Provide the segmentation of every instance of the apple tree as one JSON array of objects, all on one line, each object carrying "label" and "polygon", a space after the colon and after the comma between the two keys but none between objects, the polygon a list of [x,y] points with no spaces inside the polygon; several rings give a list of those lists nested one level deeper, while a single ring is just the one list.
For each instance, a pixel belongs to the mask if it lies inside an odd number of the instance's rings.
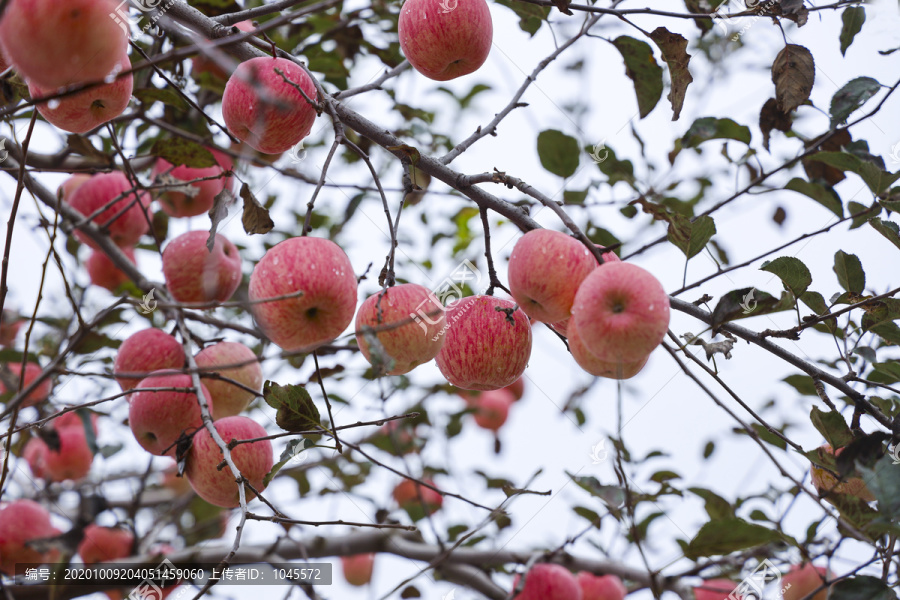
[{"label": "apple tree", "polygon": [[[617,600],[624,598],[896,599],[900,526],[900,303],[896,266],[900,242],[900,149],[897,4],[841,0],[819,5],[799,0],[574,3],[566,0],[407,0],[400,2],[325,0],[0,0],[0,163],[5,229],[0,287],[0,584],[7,599],[248,597]],[[114,567],[182,569],[175,579],[121,575]],[[233,575],[251,565],[276,573],[266,584]]]}]

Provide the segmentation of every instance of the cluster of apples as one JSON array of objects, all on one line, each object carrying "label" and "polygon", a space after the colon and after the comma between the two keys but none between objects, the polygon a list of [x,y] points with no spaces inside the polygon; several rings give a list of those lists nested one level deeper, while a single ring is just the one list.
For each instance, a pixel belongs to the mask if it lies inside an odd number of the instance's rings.
[{"label": "cluster of apples", "polygon": [[[183,372],[186,357],[181,343],[171,335],[158,329],[150,328],[135,332],[121,344],[115,360],[114,373],[122,391],[134,391],[129,396],[129,425],[138,443],[153,455],[175,457],[178,443],[182,436],[194,435],[186,460],[185,477],[196,493],[212,504],[223,507],[239,507],[238,485],[229,469],[217,469],[223,459],[221,450],[203,425],[201,409],[189,374]],[[256,356],[250,348],[238,342],[222,341],[203,348],[194,358],[203,378],[201,391],[210,409],[214,427],[225,442],[265,438],[267,434],[264,428],[251,418],[241,415],[262,388],[262,371]],[[269,439],[237,444],[230,452],[234,463],[257,491],[264,490],[263,479],[273,466],[273,447]],[[247,499],[254,496],[248,491]]]},{"label": "cluster of apples", "polygon": [[[620,578],[612,574],[599,576],[583,571],[575,575],[563,566],[549,563],[538,563],[529,570],[520,593],[514,596],[515,600],[624,600],[627,590]],[[513,589],[518,587],[521,576],[516,576]]]}]

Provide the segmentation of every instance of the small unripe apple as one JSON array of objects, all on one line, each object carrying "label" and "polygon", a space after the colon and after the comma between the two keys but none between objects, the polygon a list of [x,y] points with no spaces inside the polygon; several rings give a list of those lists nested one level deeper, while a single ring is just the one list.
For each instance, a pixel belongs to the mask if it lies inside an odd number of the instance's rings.
[{"label": "small unripe apple", "polygon": [[[351,322],[355,312],[357,293],[357,280],[349,259],[339,246],[327,239],[307,237],[294,237],[281,242],[267,251],[254,268],[249,281],[249,297],[252,302],[251,309],[258,324],[270,340],[284,350],[308,349],[331,341],[343,332]],[[260,300],[299,293],[303,295],[266,302]]]},{"label": "small unripe apple", "polygon": [[46,561],[49,557],[25,545],[29,540],[51,537],[57,534],[58,530],[51,524],[49,512],[41,505],[31,500],[22,499],[11,502],[0,509],[0,571],[8,575],[14,575],[15,563],[31,563],[40,564]]},{"label": "small unripe apple", "polygon": [[607,362],[633,363],[646,357],[660,344],[668,329],[670,308],[669,299],[659,281],[645,269],[628,262],[612,262],[592,271],[578,289],[572,309],[572,319],[569,325],[577,328],[586,349],[598,358]]},{"label": "small unripe apple", "polygon": [[586,246],[576,239],[560,232],[544,229],[536,229],[528,232],[518,240],[510,256],[508,270],[509,286],[511,294],[524,312],[538,321],[553,323],[569,318],[576,293],[584,280],[599,264]]},{"label": "small unripe apple", "polygon": [[369,583],[371,580],[374,564],[375,554],[361,554],[341,557],[342,567],[344,577],[349,584],[355,586],[363,586]]},{"label": "small unripe apple", "polygon": [[[512,596],[516,600],[583,600],[583,592],[574,575],[567,569],[560,565],[545,563],[538,563],[533,566],[526,576],[524,586],[518,595]],[[513,590],[517,587],[521,576],[517,575],[514,581]]]},{"label": "small unripe apple", "polygon": [[128,337],[119,347],[114,364],[114,375],[122,390],[127,391],[135,388],[140,381],[154,371],[165,369],[181,369],[185,361],[185,356],[182,344],[172,336],[158,329],[148,328],[137,332]]},{"label": "small unripe apple", "polygon": [[436,363],[444,377],[452,384],[463,389],[476,390],[493,390],[512,384],[523,375],[531,354],[532,342],[531,326],[526,315],[511,302],[489,296],[477,295],[463,298],[446,311],[448,327],[444,335],[446,339],[436,358]]},{"label": "small unripe apple", "polygon": [[596,576],[588,572],[582,571],[577,574],[576,579],[582,591],[583,600],[624,600],[627,594],[627,589],[619,577],[611,574]]},{"label": "small unripe apple", "polygon": [[[418,520],[439,510],[443,503],[443,496],[435,490],[408,479],[405,479],[395,487],[392,494],[394,499],[403,510],[407,511],[414,520]],[[423,479],[424,483],[434,486],[434,482],[429,479]]]},{"label": "small unripe apple", "polygon": [[[875,500],[875,496],[860,477],[851,477],[839,482],[837,478],[825,469],[811,463],[810,471],[812,483],[820,494],[844,494],[854,496],[866,502],[871,502]],[[838,456],[845,450],[841,447],[835,453],[829,444],[825,444],[818,449],[820,455],[831,454]]]},{"label": "small unripe apple", "polygon": [[10,347],[14,345],[15,340],[23,322],[15,311],[8,309],[3,309],[0,313],[0,346]]},{"label": "small unripe apple", "polygon": [[134,539],[133,533],[123,528],[117,527],[104,527],[92,524],[84,528],[84,536],[78,547],[78,553],[81,557],[84,564],[88,565],[100,562],[106,562],[131,556]]},{"label": "small unripe apple", "polygon": [[[261,390],[263,381],[262,370],[256,356],[250,348],[241,343],[224,341],[204,348],[195,357],[198,368],[205,369],[201,373],[215,373],[233,380],[257,391]],[[236,415],[244,411],[257,395],[228,381],[204,377],[203,382],[213,398],[215,409],[213,416],[214,420]],[[238,367],[218,369],[219,366],[237,364],[246,363]]]},{"label": "small unripe apple", "polygon": [[[229,74],[211,58],[203,54],[199,54],[191,58],[192,65],[191,74],[195,80],[200,73],[208,73],[216,79],[226,80]],[[239,30],[244,32],[253,31],[255,28],[251,20],[247,20],[236,23],[235,25]]]},{"label": "small unripe apple", "polygon": [[317,92],[314,83],[305,70],[292,61],[284,58],[257,57],[241,63],[228,80],[222,98],[222,115],[228,130],[236,137],[260,152],[271,154],[286,151],[308,135],[317,115],[316,108],[311,105],[297,89],[299,86],[310,100],[316,102]]},{"label": "small unripe apple", "polygon": [[[149,215],[145,216],[144,211],[149,204],[149,196],[145,193],[140,194],[139,201],[135,199],[134,187],[120,170],[107,173],[101,173],[94,175],[75,189],[71,196],[65,200],[86,218],[115,200],[113,204],[103,210],[93,220],[94,224],[107,230],[113,242],[120,246],[134,247],[149,228]],[[99,247],[89,237],[78,229],[73,233],[77,239],[95,249]]]},{"label": "small unripe apple", "polygon": [[631,378],[641,371],[648,361],[648,356],[633,362],[625,363],[604,361],[595,356],[586,348],[574,323],[570,322],[567,328],[569,349],[577,364],[584,370],[590,374],[606,378],[622,380]]},{"label": "small unripe apple", "polygon": [[206,302],[213,301],[224,302],[231,298],[241,282],[241,260],[237,249],[232,242],[220,234],[216,234],[212,253],[207,248],[208,231],[197,230],[185,233],[177,237],[168,243],[162,253],[162,267],[168,289],[173,298],[180,302]]},{"label": "small unripe apple", "polygon": [[[222,452],[205,427],[195,435],[187,461],[185,474],[195,492],[209,503],[220,507],[232,508],[240,505],[238,485],[233,474],[227,465],[219,471],[218,466],[224,459]],[[266,488],[262,481],[274,464],[271,440],[265,439],[249,443],[236,445],[231,450],[231,456],[238,469],[256,490],[260,492]],[[213,424],[226,445],[233,440],[244,440],[267,437],[267,433],[263,427],[250,418],[242,416],[234,416],[221,419]],[[246,487],[246,496],[247,502],[256,496]]]},{"label": "small unripe apple", "polygon": [[[827,600],[829,588],[823,586],[826,579],[831,577],[826,568],[820,567],[808,563],[804,565],[793,565],[787,574],[782,576],[781,585],[783,592],[782,600],[802,600],[807,598],[811,600]],[[813,595],[809,595],[815,590],[820,590]]]},{"label": "small unripe apple", "polygon": [[372,360],[370,348],[362,329],[366,326],[376,329],[383,328],[399,323],[406,323],[374,334],[381,343],[386,354],[395,361],[394,368],[387,373],[393,375],[406,374],[417,366],[434,359],[444,342],[444,337],[440,334],[445,322],[443,308],[433,293],[422,285],[408,283],[392,287],[368,297],[360,306],[356,319],[356,339],[362,353],[371,364]]},{"label": "small unripe apple", "polygon": [[[187,435],[202,427],[202,415],[197,396],[193,391],[148,391],[132,393],[129,409],[129,424],[136,439],[143,448],[153,455],[175,457],[175,443],[183,433]],[[188,374],[160,371],[140,381],[137,388],[193,388],[192,377]],[[201,383],[201,390],[211,409],[213,405],[209,391]]]},{"label": "small unripe apple", "polygon": [[[48,377],[43,380],[36,388],[26,395],[21,405],[23,407],[32,406],[49,398],[52,388],[52,380]],[[36,380],[40,376],[43,371],[40,365],[30,362],[26,364],[21,389],[24,390]],[[12,379],[14,383],[18,382],[22,372],[21,367],[21,363],[8,363],[5,365],[12,374]],[[0,380],[0,395],[7,393],[6,386]],[[13,388],[11,391],[14,395],[18,388]]]},{"label": "small unripe apple", "polygon": [[[29,82],[29,93],[37,105],[38,112],[51,124],[65,131],[79,134],[88,132],[121,115],[128,106],[132,95],[133,87],[132,75],[128,74],[109,83],[88,89],[78,93],[44,102],[39,102],[42,98],[55,95],[58,89],[39,86],[34,80]],[[121,70],[131,69],[131,64],[127,55],[123,53],[117,62],[116,69]]]},{"label": "small unripe apple", "polygon": [[700,586],[693,588],[695,600],[729,600],[729,595],[734,592],[738,584],[728,579],[713,579],[709,580],[704,580]]},{"label": "small unripe apple", "polygon": [[523,397],[525,388],[525,377],[523,376],[518,379],[514,382],[504,388],[512,393],[514,397],[514,400],[518,401]]},{"label": "small unripe apple", "polygon": [[507,420],[510,408],[515,401],[515,396],[505,388],[481,392],[475,397],[472,403],[475,410],[473,416],[476,423],[479,427],[497,432]]},{"label": "small unripe apple", "polygon": [[216,166],[200,168],[189,167],[182,165],[175,167],[165,159],[159,158],[151,172],[155,176],[161,173],[165,173],[178,180],[187,182],[198,191],[193,197],[182,192],[170,190],[162,190],[159,199],[163,211],[174,217],[189,217],[208,213],[214,204],[215,197],[225,189],[232,190],[232,179],[231,175],[219,177],[222,173],[233,169],[233,162],[229,156],[215,149],[209,149],[218,164]]},{"label": "small unripe apple", "polygon": [[121,19],[110,17],[116,15],[117,2],[112,0],[12,0],[7,5],[0,21],[0,44],[5,55],[24,79],[29,79],[46,88],[55,89],[75,83],[102,80],[115,69],[118,58],[127,51],[128,43],[127,25],[123,25]]},{"label": "small unripe apple", "polygon": [[487,59],[492,43],[493,26],[489,8],[485,0],[460,0],[455,4],[448,4],[442,0],[406,0],[401,8],[398,24],[399,42],[404,55],[415,69],[428,78],[439,81],[450,80],[476,71]]},{"label": "small unripe apple", "polygon": [[[91,250],[91,254],[85,262],[85,267],[90,278],[91,284],[101,287],[113,292],[120,286],[131,279],[103,252],[99,250]],[[133,248],[124,247],[122,250],[126,257],[134,264],[136,261]]]}]

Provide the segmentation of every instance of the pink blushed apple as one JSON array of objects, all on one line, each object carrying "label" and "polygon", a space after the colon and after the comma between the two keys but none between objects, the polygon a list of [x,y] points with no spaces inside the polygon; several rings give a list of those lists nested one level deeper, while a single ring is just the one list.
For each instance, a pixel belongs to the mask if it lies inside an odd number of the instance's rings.
[{"label": "pink blushed apple", "polygon": [[[223,453],[205,427],[194,436],[192,447],[188,456],[185,474],[195,492],[209,503],[220,507],[233,508],[239,506],[239,490],[235,477],[228,466],[220,470],[216,467],[223,461]],[[273,450],[271,441],[266,439],[234,446],[231,450],[231,457],[240,472],[259,493],[266,488],[262,480],[273,467]],[[268,435],[263,427],[248,417],[240,416],[222,418],[213,424],[226,445],[233,440],[246,440],[264,437]],[[245,496],[248,501],[255,496],[247,487]]]},{"label": "pink blushed apple", "polygon": [[569,350],[578,365],[584,370],[591,375],[620,380],[628,379],[638,374],[648,362],[648,356],[633,362],[625,363],[604,361],[592,354],[584,345],[577,328],[571,321],[567,329]]},{"label": "pink blushed apple", "polygon": [[0,347],[8,347],[13,346],[16,338],[23,322],[15,311],[8,309],[3,309],[0,313]]},{"label": "pink blushed apple", "polygon": [[518,378],[515,382],[503,388],[509,391],[513,394],[514,400],[518,401],[523,397],[525,389],[525,376]]},{"label": "pink blushed apple", "polygon": [[489,296],[476,295],[464,298],[449,308],[446,313],[448,328],[444,333],[445,341],[436,358],[436,363],[444,377],[453,385],[467,390],[492,390],[510,385],[522,376],[531,354],[532,342],[531,325],[526,315],[511,302]]},{"label": "pink blushed apple", "polygon": [[[253,269],[249,284],[249,294],[255,319],[263,331],[273,343],[288,351],[310,348],[329,342],[342,333],[352,321],[356,306],[357,280],[348,257],[339,246],[327,239],[307,237],[294,237],[279,243],[268,251]],[[303,295],[266,302],[263,300],[298,293]]]},{"label": "pink blushed apple", "polygon": [[[710,580],[704,580],[700,586],[693,588],[695,600],[729,600],[731,592],[734,592],[738,584],[736,582],[726,579],[712,579]],[[737,598],[743,597],[738,595]]]},{"label": "pink blushed apple", "polygon": [[[202,416],[198,399],[194,391],[147,391],[132,393],[129,409],[129,424],[136,439],[143,448],[153,455],[175,457],[175,443],[183,433],[187,435],[202,427]],[[142,379],[137,388],[193,388],[192,377],[186,374],[162,371]],[[201,390],[209,406],[214,406],[209,391],[201,383]]]},{"label": "pink blushed apple", "polygon": [[[824,586],[826,579],[831,577],[825,567],[817,567],[809,563],[803,565],[793,565],[787,574],[782,576],[781,585],[783,592],[782,600],[802,600],[807,597],[811,600],[827,600],[829,588]],[[817,590],[815,594],[809,595]]]},{"label": "pink blushed apple", "polygon": [[667,332],[670,314],[669,299],[659,281],[645,269],[628,262],[613,262],[596,269],[583,281],[576,294],[569,327],[575,325],[587,350],[598,358],[607,362],[633,363],[646,357],[659,345]]},{"label": "pink blushed apple", "polygon": [[627,594],[627,590],[620,578],[612,574],[596,576],[588,572],[582,571],[577,574],[576,578],[582,590],[583,600],[623,600]]},{"label": "pink blushed apple", "polygon": [[[224,69],[211,58],[203,54],[199,54],[191,58],[192,65],[191,74],[196,80],[201,73],[208,73],[213,77],[217,79],[226,80],[228,76]],[[253,31],[255,28],[251,21],[247,20],[236,23],[235,25],[240,31],[245,32]]]},{"label": "pink blushed apple", "polygon": [[[102,251],[98,250],[91,250],[91,253],[85,263],[85,267],[87,271],[92,285],[98,286],[113,292],[131,279]],[[121,249],[131,263],[135,264],[135,254],[132,248],[126,247]]]},{"label": "pink blushed apple", "polygon": [[25,544],[31,540],[55,536],[59,531],[51,524],[49,512],[42,506],[36,502],[26,499],[22,499],[11,502],[0,509],[0,571],[8,575],[13,575],[16,563],[30,563],[41,564],[49,557],[42,554]]},{"label": "pink blushed apple", "polygon": [[46,443],[41,439],[37,437],[29,439],[24,448],[22,453],[22,457],[28,465],[35,479],[45,479],[47,475],[45,468],[45,458],[48,447]]},{"label": "pink blushed apple", "polygon": [[185,361],[185,356],[182,344],[172,336],[158,329],[148,328],[137,332],[128,337],[119,347],[114,364],[114,375],[122,390],[127,391],[136,387],[139,381],[153,372],[164,369],[181,369]]},{"label": "pink blushed apple", "polygon": [[134,535],[126,529],[117,527],[104,527],[92,524],[84,528],[84,536],[78,547],[78,553],[81,557],[84,564],[88,565],[100,562],[106,562],[131,556],[134,539]]},{"label": "pink blushed apple", "polygon": [[478,426],[495,432],[499,430],[507,420],[510,408],[515,401],[514,395],[505,388],[487,391],[478,394],[472,401],[472,405],[475,410],[473,417]]},{"label": "pink blushed apple", "polygon": [[194,302],[227,301],[235,292],[241,281],[241,260],[237,249],[232,242],[220,234],[216,234],[212,253],[207,248],[208,231],[191,231],[178,236],[167,244],[162,254],[162,267],[168,290],[176,301],[189,303]]},{"label": "pink blushed apple", "polygon": [[[43,370],[41,366],[35,363],[26,363],[23,377],[21,363],[8,363],[4,366],[11,372],[12,380],[16,385],[21,377],[22,383],[21,389],[24,391],[42,374]],[[47,377],[33,390],[25,396],[25,398],[21,405],[23,407],[32,406],[49,398],[52,388],[52,381],[50,377]],[[0,381],[0,395],[6,394],[8,390],[2,381]],[[19,388],[14,386],[10,391],[15,394]]]},{"label": "pink blushed apple", "polygon": [[75,173],[68,178],[61,184],[57,190],[57,196],[69,202],[74,193],[82,184],[91,179],[91,175],[84,173]]},{"label": "pink blushed apple", "polygon": [[[432,514],[441,508],[443,501],[443,496],[437,491],[410,479],[404,479],[395,488],[392,493],[394,499],[402,509],[408,512],[413,519],[417,521],[427,515]],[[431,479],[422,479],[424,483],[436,487]]]},{"label": "pink blushed apple", "polygon": [[0,22],[0,44],[5,55],[23,78],[31,80],[43,88],[54,89],[78,82],[98,81],[103,79],[115,69],[117,61],[127,50],[127,25],[109,15],[116,15],[117,1],[111,0],[10,0]]},{"label": "pink blushed apple", "polygon": [[586,246],[574,238],[559,232],[545,229],[537,229],[527,232],[516,244],[509,259],[508,276],[511,295],[527,315],[545,323],[553,323],[567,319],[570,315],[575,296],[582,282],[599,264]]},{"label": "pink blushed apple", "polygon": [[[129,105],[133,89],[133,78],[131,73],[100,86],[91,88],[78,93],[47,101],[41,101],[42,98],[55,95],[57,89],[41,87],[34,81],[29,82],[29,93],[37,105],[38,112],[51,124],[65,131],[79,134],[88,132],[121,115]],[[123,54],[116,65],[120,70],[130,69],[130,63],[127,55]]]},{"label": "pink blushed apple", "polygon": [[[75,189],[71,196],[65,200],[75,209],[87,218],[98,210],[103,209],[93,220],[94,224],[107,230],[113,242],[120,246],[134,247],[149,228],[149,215],[145,216],[144,212],[149,204],[149,198],[146,193],[141,193],[138,200],[135,195],[134,187],[123,173],[119,171],[94,175]],[[75,235],[80,241],[96,249],[97,245],[80,230],[76,230]]]},{"label": "pink blushed apple", "polygon": [[214,204],[215,197],[226,188],[230,190],[232,186],[232,176],[219,176],[233,168],[233,162],[229,156],[217,150],[210,149],[212,154],[216,161],[217,165],[209,167],[197,168],[180,165],[173,168],[172,164],[160,157],[157,161],[152,172],[154,176],[165,173],[178,180],[187,182],[198,191],[193,197],[182,192],[170,190],[163,190],[158,198],[164,212],[174,217],[189,217],[208,213]]},{"label": "pink blushed apple", "polygon": [[317,115],[316,110],[294,86],[299,86],[310,100],[316,101],[317,91],[312,80],[300,66],[286,58],[257,57],[241,63],[228,80],[222,98],[222,115],[228,130],[236,137],[260,152],[273,154],[286,151],[307,136]]},{"label": "pink blushed apple", "polygon": [[486,61],[492,45],[493,26],[490,11],[485,0],[460,0],[456,3],[447,4],[444,0],[407,0],[402,5],[398,24],[399,42],[404,55],[413,67],[424,76],[437,81],[447,81],[474,72]]},{"label": "pink blushed apple", "polygon": [[[539,563],[533,566],[526,576],[524,586],[518,595],[512,596],[516,600],[583,600],[583,593],[574,575],[564,567],[555,564]],[[521,576],[515,577],[513,589],[517,588]]]},{"label": "pink blushed apple", "polygon": [[[369,335],[375,335],[382,345],[386,354],[395,361],[394,367],[388,374],[393,375],[406,374],[417,366],[435,358],[443,343],[444,337],[439,335],[445,323],[443,308],[433,293],[421,285],[409,283],[389,288],[383,292],[379,292],[366,299],[359,308],[356,319],[356,339],[362,353],[371,364],[372,360],[370,347],[362,330],[365,326],[384,330]],[[389,328],[399,323],[405,323],[397,327]]]},{"label": "pink blushed apple", "polygon": [[[44,476],[47,480],[56,482],[70,480],[74,481],[84,478],[89,473],[93,460],[93,455],[87,441],[84,427],[66,427],[56,430],[59,441],[59,449],[54,449],[48,445],[43,454],[43,468]],[[45,443],[42,439],[37,441]]]},{"label": "pink blushed apple", "polygon": [[367,584],[371,581],[374,566],[375,554],[360,554],[356,555],[341,557],[342,567],[345,580],[351,585],[356,586],[363,586]]},{"label": "pink blushed apple", "polygon": [[[202,373],[214,373],[235,381],[257,391],[261,390],[263,381],[262,370],[256,356],[250,348],[241,343],[224,341],[204,348],[194,357],[197,364]],[[211,394],[215,407],[213,415],[214,420],[236,415],[245,410],[252,400],[256,398],[255,394],[228,381],[208,377],[204,377],[203,382]],[[221,366],[241,364],[234,368],[217,368]]]}]

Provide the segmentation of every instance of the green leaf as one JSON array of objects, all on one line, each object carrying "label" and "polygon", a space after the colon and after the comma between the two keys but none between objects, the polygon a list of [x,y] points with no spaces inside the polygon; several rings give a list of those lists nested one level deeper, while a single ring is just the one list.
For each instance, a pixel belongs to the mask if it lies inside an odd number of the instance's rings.
[{"label": "green leaf", "polygon": [[712,326],[715,331],[723,323],[739,319],[771,313],[790,308],[790,302],[785,302],[763,291],[751,287],[732,291],[727,293],[720,298],[712,314]]},{"label": "green leaf", "polygon": [[896,361],[889,361],[885,362],[877,362],[872,365],[875,372],[880,374],[879,382],[890,384],[900,381],[900,364]]},{"label": "green leaf", "polygon": [[598,167],[601,172],[607,176],[609,185],[613,185],[618,182],[623,181],[633,186],[635,180],[634,175],[634,168],[632,162],[627,159],[618,159],[614,150],[609,147],[598,145],[595,147],[586,146],[585,150],[589,155],[598,157],[592,160]]},{"label": "green leaf", "polygon": [[848,444],[853,440],[853,436],[843,416],[838,412],[833,410],[825,412],[814,406],[811,411],[810,418],[813,425],[833,448],[842,448]]},{"label": "green leaf", "polygon": [[705,488],[693,487],[687,490],[702,498],[705,502],[705,508],[711,520],[730,518],[735,517],[733,508],[729,502],[714,492]]},{"label": "green leaf", "polygon": [[794,387],[800,394],[814,396],[818,395],[812,378],[807,375],[796,374],[785,377],[782,381]]},{"label": "green leaf", "polygon": [[890,587],[879,579],[871,576],[855,576],[840,581],[832,585],[828,592],[828,600],[896,600],[897,596]]},{"label": "green leaf", "polygon": [[861,6],[851,6],[844,10],[842,14],[842,29],[840,35],[840,48],[842,55],[845,55],[847,50],[853,42],[855,37],[860,31],[866,19],[865,9]]},{"label": "green leaf", "polygon": [[812,282],[812,277],[810,271],[803,262],[794,257],[785,256],[779,257],[771,261],[767,261],[761,266],[760,270],[769,272],[779,277],[786,289],[790,291],[796,298],[800,298]]},{"label": "green leaf", "polygon": [[887,172],[878,165],[848,152],[820,152],[808,158],[809,161],[822,162],[843,172],[849,171],[858,174],[874,194],[878,195],[900,178],[900,171],[893,173]]},{"label": "green leaf", "polygon": [[644,118],[653,110],[660,100],[663,89],[663,71],[656,61],[651,46],[645,42],[626,36],[620,36],[612,42],[624,59],[626,70],[626,75],[633,81],[638,104],[640,117]]},{"label": "green leaf", "polygon": [[859,77],[850,81],[834,94],[831,101],[830,111],[832,128],[845,123],[850,114],[861,107],[865,102],[880,91],[882,86],[878,81],[870,77]]},{"label": "green leaf", "polygon": [[514,11],[520,17],[519,27],[533,37],[550,14],[550,7],[546,7],[512,0],[497,0],[497,3],[507,7]]},{"label": "green leaf", "polygon": [[844,253],[840,250],[835,253],[833,269],[842,288],[849,292],[857,295],[862,293],[865,287],[865,275],[860,260],[856,255]]},{"label": "green leaf", "polygon": [[544,130],[537,137],[537,149],[542,166],[550,172],[562,177],[569,177],[575,173],[579,164],[579,146],[576,139],[557,130]]},{"label": "green leaf", "polygon": [[704,142],[715,139],[732,139],[749,145],[752,138],[749,127],[737,123],[731,119],[727,118],[718,119],[713,117],[706,117],[695,120],[681,140],[683,148],[695,148]]},{"label": "green leaf", "polygon": [[302,438],[298,438],[289,441],[281,455],[279,460],[265,476],[263,482],[263,486],[266,487],[274,477],[285,465],[296,457],[307,448],[314,445],[311,440],[306,440]]},{"label": "green leaf", "polygon": [[883,220],[877,217],[872,217],[868,222],[872,227],[886,238],[899,249],[900,247],[900,227],[895,223],[889,220]]},{"label": "green leaf", "polygon": [[828,313],[828,308],[823,296],[819,293],[814,291],[808,291],[801,295],[800,299],[803,303],[817,314],[822,315]]},{"label": "green leaf", "polygon": [[711,238],[717,231],[712,217],[702,216],[693,221],[679,214],[674,214],[668,229],[668,240],[682,251],[688,260],[702,251]]},{"label": "green leaf", "polygon": [[265,401],[273,408],[277,410],[276,417],[276,425],[287,431],[302,431],[319,429],[321,419],[318,411],[309,394],[302,385],[289,385],[283,386],[268,380],[264,384],[263,393]]},{"label": "green leaf", "polygon": [[597,524],[602,520],[599,514],[585,507],[577,506],[572,509],[575,513],[592,523]]},{"label": "green leaf", "polygon": [[217,162],[209,149],[197,143],[181,137],[168,137],[157,141],[151,147],[151,154],[164,159],[175,166],[184,165],[191,168],[206,168],[216,166]]},{"label": "green leaf", "polygon": [[843,206],[840,198],[832,187],[809,181],[795,177],[786,184],[785,189],[797,192],[807,196],[820,204],[835,214],[840,218],[843,218]]},{"label": "green leaf", "polygon": [[567,473],[572,480],[583,489],[589,492],[591,495],[600,499],[611,509],[617,508],[623,505],[625,501],[625,492],[623,488],[617,486],[603,485],[596,478],[589,476],[577,476]]},{"label": "green leaf", "polygon": [[886,520],[895,524],[900,523],[900,470],[889,453],[875,463],[874,467],[870,468],[860,464],[857,467],[868,488],[873,494],[878,502],[879,514],[878,520]]},{"label": "green leaf", "polygon": [[783,540],[778,532],[757,524],[753,524],[739,518],[726,518],[712,521],[705,524],[691,541],[685,556],[692,560],[702,557],[728,554],[735,551],[757,547]]},{"label": "green leaf", "polygon": [[133,95],[141,101],[145,109],[149,109],[154,102],[158,101],[183,111],[186,111],[189,107],[185,100],[175,92],[168,88],[158,89],[160,88],[146,88],[134,90]]}]

